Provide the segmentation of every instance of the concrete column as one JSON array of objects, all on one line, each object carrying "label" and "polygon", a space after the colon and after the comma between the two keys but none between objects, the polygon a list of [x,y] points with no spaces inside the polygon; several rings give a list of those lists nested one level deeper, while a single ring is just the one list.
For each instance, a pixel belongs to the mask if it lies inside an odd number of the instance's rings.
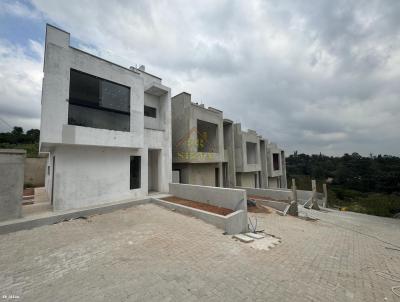
[{"label": "concrete column", "polygon": [[223,187],[223,166],[222,162],[220,162],[218,163],[219,173],[219,187]]},{"label": "concrete column", "polygon": [[312,180],[312,203],[311,208],[317,210],[319,210],[320,209],[317,201],[317,191],[316,180]]},{"label": "concrete column", "polygon": [[297,189],[294,177],[292,180],[292,189],[293,201],[297,202]]},{"label": "concrete column", "polygon": [[325,207],[327,207],[328,198],[327,185],[325,182],[323,185],[324,201],[323,207],[327,208]]}]

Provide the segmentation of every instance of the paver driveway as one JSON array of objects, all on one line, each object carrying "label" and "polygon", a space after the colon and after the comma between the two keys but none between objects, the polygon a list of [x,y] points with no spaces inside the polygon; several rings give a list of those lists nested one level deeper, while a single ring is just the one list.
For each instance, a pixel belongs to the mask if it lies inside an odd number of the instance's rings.
[{"label": "paver driveway", "polygon": [[81,219],[0,236],[0,295],[15,295],[21,301],[252,301],[386,301],[400,301],[391,291],[391,287],[400,284],[380,277],[375,271],[389,271],[400,276],[400,251],[386,248],[400,246],[400,221],[396,220],[332,211],[326,213],[312,211],[308,214],[321,220],[313,222],[291,217],[282,217],[276,214],[252,214],[253,219],[257,216],[259,228],[282,238],[282,244],[268,251],[256,250],[225,235],[218,229],[199,220],[160,208],[150,204],[92,217],[87,220]]}]

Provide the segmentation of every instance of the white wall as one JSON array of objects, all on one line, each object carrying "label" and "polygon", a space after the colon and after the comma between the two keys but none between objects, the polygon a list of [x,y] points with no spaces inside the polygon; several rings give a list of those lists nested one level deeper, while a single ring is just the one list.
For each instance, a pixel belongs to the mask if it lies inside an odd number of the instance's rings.
[{"label": "white wall", "polygon": [[[58,146],[54,153],[55,159],[54,192],[54,210],[63,210],[90,206],[131,198],[137,198],[147,196],[147,190],[148,179],[147,170],[147,151],[134,149],[81,146]],[[130,157],[135,155],[141,156],[141,189],[130,190]]]},{"label": "white wall", "polygon": [[[49,145],[57,143],[94,145],[101,146],[143,148],[144,102],[144,80],[139,73],[114,64],[69,46],[70,34],[48,25],[46,29],[45,59],[42,98],[41,125],[41,133],[40,137],[41,151],[46,151]],[[97,129],[68,125],[68,108],[70,73],[71,68],[130,87],[130,132],[123,132],[104,129]]]},{"label": "white wall", "polygon": [[[69,46],[70,34],[48,25],[46,29],[45,57],[42,99],[40,152],[50,152],[49,162],[50,172],[45,181],[47,191],[50,198],[52,187],[52,156],[56,157],[54,181],[54,209],[58,210],[82,207],[110,202],[127,198],[137,198],[146,196],[148,188],[148,149],[155,149],[159,151],[158,180],[158,189],[163,192],[168,192],[168,184],[172,181],[171,122],[171,90],[161,84],[161,79],[143,71],[129,69],[112,63]],[[130,132],[125,132],[68,125],[68,107],[70,72],[71,68],[130,87]],[[154,129],[144,129],[144,100],[145,90],[148,103],[159,102],[158,111],[160,124]],[[141,189],[129,190],[130,155],[141,155]]]}]

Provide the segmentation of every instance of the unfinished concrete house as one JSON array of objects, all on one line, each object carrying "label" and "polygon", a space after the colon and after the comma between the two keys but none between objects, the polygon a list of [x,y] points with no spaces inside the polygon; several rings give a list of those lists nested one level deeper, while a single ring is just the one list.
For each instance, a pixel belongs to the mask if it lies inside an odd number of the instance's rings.
[{"label": "unfinished concrete house", "polygon": [[174,182],[220,187],[224,181],[222,170],[224,155],[223,128],[223,116],[221,111],[210,107],[206,108],[202,105],[191,102],[191,94],[184,92],[172,97],[172,146]]},{"label": "unfinished concrete house", "polygon": [[234,125],[235,164],[236,172],[236,186],[258,188],[261,186],[261,167],[260,144],[260,138],[257,133],[253,130],[243,131],[240,123]]},{"label": "unfinished concrete house", "polygon": [[267,185],[268,188],[287,188],[286,164],[285,159],[285,155],[284,150],[278,148],[277,144],[273,143],[266,144],[266,149],[267,177],[268,184]]},{"label": "unfinished concrete house", "polygon": [[168,192],[168,185],[171,181],[171,111],[170,88],[163,85],[161,79],[146,72],[143,68],[125,68],[70,46],[70,34],[47,24],[46,33],[43,87],[42,97],[40,151],[50,153],[46,176],[46,189],[55,211],[95,205],[119,200],[145,197],[152,191]]}]

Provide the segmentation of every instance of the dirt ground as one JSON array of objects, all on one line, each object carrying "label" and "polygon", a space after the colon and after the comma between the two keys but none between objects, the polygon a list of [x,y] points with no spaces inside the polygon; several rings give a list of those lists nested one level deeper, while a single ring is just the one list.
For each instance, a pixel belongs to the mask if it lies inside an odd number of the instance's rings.
[{"label": "dirt ground", "polygon": [[268,200],[275,201],[284,202],[288,202],[287,200],[283,200],[275,199],[271,197],[267,196],[251,195],[246,196],[250,199]]},{"label": "dirt ground", "polygon": [[194,208],[221,215],[225,216],[234,212],[233,210],[221,207],[211,205],[198,202],[190,200],[180,198],[173,196],[171,197],[163,198],[163,200],[174,203]]},{"label": "dirt ground", "polygon": [[268,214],[272,213],[273,210],[270,208],[256,204],[255,206],[249,206],[248,204],[247,208],[248,212],[255,213],[264,213]]}]

